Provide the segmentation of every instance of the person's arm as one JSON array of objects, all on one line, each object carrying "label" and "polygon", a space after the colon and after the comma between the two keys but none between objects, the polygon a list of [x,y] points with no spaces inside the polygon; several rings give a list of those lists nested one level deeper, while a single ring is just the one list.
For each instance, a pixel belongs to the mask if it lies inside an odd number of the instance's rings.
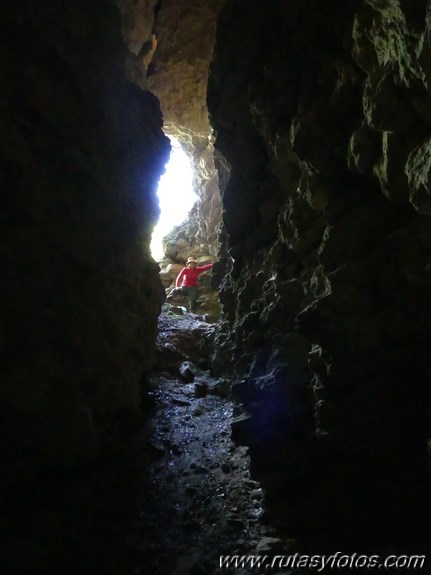
[{"label": "person's arm", "polygon": [[176,288],[180,287],[182,283],[183,278],[185,274],[186,268],[183,268],[179,274],[178,275],[176,281]]},{"label": "person's arm", "polygon": [[212,268],[213,266],[213,264],[212,263],[201,266],[195,268],[198,273],[199,274]]}]

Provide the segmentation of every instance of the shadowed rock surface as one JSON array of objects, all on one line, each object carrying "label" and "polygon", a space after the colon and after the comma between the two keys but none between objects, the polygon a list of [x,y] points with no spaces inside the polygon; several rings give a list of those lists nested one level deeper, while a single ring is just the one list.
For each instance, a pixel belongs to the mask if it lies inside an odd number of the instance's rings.
[{"label": "shadowed rock surface", "polygon": [[[136,574],[151,572],[155,574],[218,573],[226,572],[219,568],[219,555],[253,553],[260,541],[274,533],[273,529],[260,523],[263,493],[258,483],[251,479],[246,447],[235,446],[230,437],[230,425],[234,419],[232,402],[226,398],[230,387],[229,380],[211,377],[208,364],[214,326],[201,321],[191,314],[174,317],[162,313],[159,320],[158,353],[158,371],[148,379],[156,410],[153,418],[149,421],[143,434],[144,450],[148,461],[145,476],[143,509],[133,539],[142,556],[142,563]],[[185,367],[195,375],[192,381],[182,375]]]},{"label": "shadowed rock surface", "polygon": [[26,1],[0,8],[0,57],[2,62],[0,178],[3,202],[1,226],[2,279],[1,286],[1,341],[2,367],[0,393],[1,500],[2,560],[10,563],[7,572],[27,574],[38,568],[64,573],[68,559],[81,549],[84,563],[88,544],[103,565],[100,547],[107,547],[103,525],[120,523],[130,504],[127,490],[119,488],[116,501],[108,498],[116,491],[119,476],[133,468],[132,437],[141,419],[140,378],[152,365],[157,319],[165,295],[147,245],[159,210],[154,198],[157,182],[169,155],[170,143],[162,131],[162,118],[157,98],[126,81],[124,70],[126,50],[122,41],[120,14],[110,2],[81,2],[70,5],[57,1],[35,3]]},{"label": "shadowed rock surface", "polygon": [[430,236],[427,144],[431,127],[429,112],[429,15],[425,17],[425,2],[332,2],[331,9],[315,0],[270,3],[226,1],[219,15],[214,58],[210,70],[208,101],[211,121],[217,135],[214,146],[230,167],[230,178],[223,190],[222,261],[214,273],[220,280],[224,322],[216,337],[215,364],[220,371],[230,364],[236,378],[243,376],[236,393],[247,406],[252,418],[237,434],[250,448],[253,469],[267,491],[281,528],[291,533],[301,533],[314,549],[336,544],[354,548],[426,548],[429,519],[430,485],[426,440],[430,437],[430,370],[426,343],[430,323]]},{"label": "shadowed rock surface", "polygon": [[[37,9],[25,1],[19,11],[12,8],[2,16],[1,52],[6,63],[2,99],[3,142],[1,172],[5,205],[2,222],[4,275],[2,304],[3,384],[1,388],[2,427],[0,441],[9,458],[20,461],[27,474],[45,462],[73,465],[93,458],[115,427],[118,413],[139,413],[139,379],[151,363],[151,349],[156,333],[156,321],[163,298],[157,267],[150,257],[147,245],[158,211],[154,196],[158,180],[169,153],[169,144],[161,129],[162,121],[157,98],[127,82],[124,75],[124,49],[121,38],[119,13],[109,3],[102,17],[96,9],[98,3],[80,4],[63,11],[61,2],[44,3]],[[14,472],[11,464],[7,474]]]},{"label": "shadowed rock surface", "polygon": [[[218,553],[285,550],[373,553],[429,553],[431,400],[429,352],[431,263],[430,143],[431,19],[426,0],[332,0],[330,7],[319,0],[177,2],[173,0],[23,2],[0,7],[0,56],[4,78],[0,89],[2,220],[0,443],[2,454],[0,513],[2,573],[135,575],[149,567],[169,575],[214,573]],[[210,281],[219,294],[223,315],[215,328],[192,317],[171,318],[156,342],[157,320],[165,296],[157,265],[149,256],[148,243],[158,212],[154,193],[169,153],[158,96],[167,132],[178,136],[194,160],[200,200],[183,231],[193,255],[216,259]],[[150,64],[144,58],[152,33],[159,45]],[[249,514],[262,508],[270,528]],[[273,547],[260,539],[269,535],[282,540]],[[182,261],[179,249],[170,261]]]}]

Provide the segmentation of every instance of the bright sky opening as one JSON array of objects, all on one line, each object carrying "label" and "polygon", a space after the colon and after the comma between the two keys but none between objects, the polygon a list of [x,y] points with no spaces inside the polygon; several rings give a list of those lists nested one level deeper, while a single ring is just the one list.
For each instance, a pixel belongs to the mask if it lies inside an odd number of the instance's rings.
[{"label": "bright sky opening", "polygon": [[152,255],[155,260],[159,260],[163,258],[162,238],[176,226],[180,224],[184,221],[198,197],[193,190],[193,172],[191,163],[189,158],[176,139],[171,138],[172,149],[169,161],[166,165],[166,172],[161,176],[157,193],[159,200],[160,212],[160,218],[153,232],[150,247]]}]

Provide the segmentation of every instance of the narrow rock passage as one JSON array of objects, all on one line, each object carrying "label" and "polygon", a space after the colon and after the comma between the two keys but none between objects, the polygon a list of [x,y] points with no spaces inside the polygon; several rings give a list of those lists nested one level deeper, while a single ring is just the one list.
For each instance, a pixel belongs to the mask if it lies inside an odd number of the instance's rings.
[{"label": "narrow rock passage", "polygon": [[[269,526],[262,524],[262,491],[257,483],[250,478],[249,461],[246,447],[234,445],[230,439],[230,424],[234,415],[234,406],[226,396],[227,381],[213,378],[207,369],[207,359],[204,354],[208,349],[213,327],[191,315],[170,317],[164,313],[160,319],[160,333],[158,343],[160,358],[169,369],[153,374],[151,381],[155,403],[155,414],[148,424],[143,437],[147,462],[143,509],[136,535],[136,543],[147,559],[147,563],[134,571],[135,575],[147,573],[164,575],[207,574],[226,572],[219,569],[219,556],[231,554],[252,554],[274,534]],[[181,359],[183,376],[176,370]]]}]

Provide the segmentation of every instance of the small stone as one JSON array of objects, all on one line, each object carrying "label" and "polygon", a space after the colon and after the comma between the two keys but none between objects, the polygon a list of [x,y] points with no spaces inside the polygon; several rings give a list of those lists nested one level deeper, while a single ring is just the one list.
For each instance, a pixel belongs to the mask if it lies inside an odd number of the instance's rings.
[{"label": "small stone", "polygon": [[221,466],[222,471],[226,474],[230,473],[232,470],[232,466],[228,463],[223,463]]},{"label": "small stone", "polygon": [[262,498],[263,492],[264,491],[260,488],[256,489],[255,489],[250,492],[250,497],[253,499],[258,499]]},{"label": "small stone", "polygon": [[181,364],[179,368],[179,371],[181,379],[187,383],[191,383],[194,381],[195,375],[195,371],[192,369],[193,365],[191,362],[186,361]]},{"label": "small stone", "polygon": [[190,402],[184,400],[178,399],[173,399],[172,402],[173,405],[182,406],[190,406]]},{"label": "small stone", "polygon": [[283,550],[283,542],[281,539],[272,537],[265,537],[259,541],[256,547],[256,554],[272,554],[284,551]]},{"label": "small stone", "polygon": [[186,310],[184,307],[180,306],[172,306],[172,304],[170,307],[170,311],[178,315],[184,315],[185,312],[186,314]]}]

